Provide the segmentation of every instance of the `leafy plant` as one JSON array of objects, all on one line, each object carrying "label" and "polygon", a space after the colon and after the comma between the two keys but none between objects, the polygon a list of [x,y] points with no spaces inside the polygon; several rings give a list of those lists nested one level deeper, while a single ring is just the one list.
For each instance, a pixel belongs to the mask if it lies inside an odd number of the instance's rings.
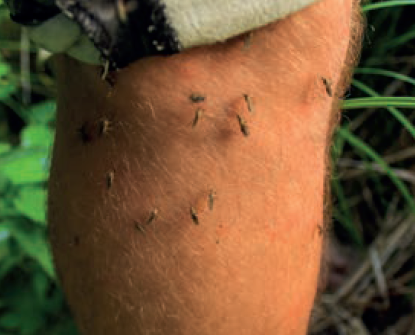
[{"label": "leafy plant", "polygon": [[[0,293],[0,334],[31,335],[35,334],[72,335],[77,332],[67,310],[62,292],[58,285],[46,236],[46,186],[49,172],[51,148],[53,143],[54,130],[51,126],[55,117],[55,102],[40,96],[35,98],[40,102],[24,107],[18,98],[19,90],[17,68],[13,66],[14,55],[7,50],[2,48],[13,44],[11,40],[3,44],[5,36],[0,36],[0,286],[3,288]],[[11,125],[16,118],[21,127],[16,134]],[[4,11],[0,10],[0,26],[5,19]],[[9,57],[8,61],[2,56],[4,49]]]}]

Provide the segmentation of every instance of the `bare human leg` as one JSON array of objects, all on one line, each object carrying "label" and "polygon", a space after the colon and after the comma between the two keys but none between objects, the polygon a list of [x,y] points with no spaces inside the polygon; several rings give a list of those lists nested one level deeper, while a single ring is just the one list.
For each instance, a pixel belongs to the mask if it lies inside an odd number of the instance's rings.
[{"label": "bare human leg", "polygon": [[66,57],[57,57],[59,106],[56,138],[50,184],[49,217],[52,244],[57,270],[70,305],[83,334],[185,334],[251,335],[266,334],[305,334],[316,291],[323,243],[319,228],[324,218],[324,198],[329,138],[338,112],[334,109],[354,25],[352,18],[352,0],[324,0],[296,14],[252,33],[214,46],[196,48],[171,57],[154,57],[141,60],[116,74],[114,87],[101,80],[98,68],[81,64]]}]

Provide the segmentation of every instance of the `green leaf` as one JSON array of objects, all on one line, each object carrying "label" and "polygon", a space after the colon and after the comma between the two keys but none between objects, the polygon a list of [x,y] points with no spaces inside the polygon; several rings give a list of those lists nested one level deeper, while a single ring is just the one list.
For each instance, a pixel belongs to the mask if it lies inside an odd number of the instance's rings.
[{"label": "green leaf", "polygon": [[45,235],[43,229],[37,226],[29,225],[22,220],[15,219],[17,220],[7,222],[13,237],[24,252],[38,263],[49,276],[51,278],[55,279],[54,269],[52,263],[52,259]]},{"label": "green leaf", "polygon": [[12,232],[11,232],[8,224],[4,222],[0,222],[0,279],[4,278],[9,272],[12,269],[20,263],[22,258],[20,252],[15,252],[10,246],[9,241],[12,236]]},{"label": "green leaf", "polygon": [[47,277],[42,271],[34,271],[32,275],[32,281],[33,289],[37,299],[38,303],[43,306],[47,297],[47,291],[49,287],[49,281]]},{"label": "green leaf", "polygon": [[[4,226],[1,225],[1,222],[0,225],[0,244],[5,243],[3,242],[7,241],[10,236],[10,232],[8,228]],[[2,258],[1,255],[2,255],[0,252],[0,259]]]},{"label": "green leaf", "polygon": [[14,312],[4,313],[0,318],[0,324],[2,328],[7,328],[5,329],[12,330],[18,329],[21,327],[19,327],[21,320],[19,320],[20,316]]},{"label": "green leaf", "polygon": [[0,78],[8,76],[11,72],[11,67],[6,63],[0,61]]},{"label": "green leaf", "polygon": [[31,183],[44,182],[48,179],[50,162],[49,155],[50,150],[47,148],[38,148],[33,149],[16,149],[5,157],[0,157],[0,174],[2,174],[14,184],[19,185]]},{"label": "green leaf", "polygon": [[42,125],[34,125],[26,127],[22,132],[21,137],[21,146],[26,148],[35,147],[44,147],[48,148],[52,145],[54,136],[50,128]]},{"label": "green leaf", "polygon": [[2,100],[10,96],[17,89],[16,85],[7,77],[11,74],[11,69],[9,65],[5,63],[1,62],[0,63],[0,100]]},{"label": "green leaf", "polygon": [[13,200],[14,205],[21,214],[32,220],[42,224],[44,226],[46,226],[46,205],[47,193],[45,189],[38,187],[22,187],[19,192],[18,197]]},{"label": "green leaf", "polygon": [[79,331],[77,329],[75,324],[72,319],[68,317],[60,322],[50,331],[45,334],[41,334],[44,335],[79,335]]},{"label": "green leaf", "polygon": [[[9,239],[11,235],[9,229],[6,227],[1,225],[1,222],[0,225],[0,264],[10,256]],[[2,278],[1,276],[0,279]]]},{"label": "green leaf", "polygon": [[[6,192],[9,185],[10,184],[7,178],[4,176],[0,174],[0,209],[1,207],[2,198],[1,194],[5,193]],[[0,217],[2,214],[1,209],[0,211]]]},{"label": "green leaf", "polygon": [[0,199],[0,218],[3,217],[16,216],[20,216],[20,213],[17,211],[12,202],[12,195],[10,194],[8,194],[9,199],[5,197],[1,198]]},{"label": "green leaf", "polygon": [[45,320],[44,319],[42,308],[38,303],[32,286],[18,279],[14,282],[10,283],[8,289],[7,294],[5,294],[5,299],[8,303],[9,312],[7,314],[0,316],[0,326],[7,328],[15,329],[19,330],[18,335],[34,335],[42,326]]},{"label": "green leaf", "polygon": [[28,122],[32,124],[47,125],[47,124],[55,119],[56,111],[56,102],[52,100],[47,100],[47,101],[37,104],[34,105],[28,110],[27,115]]},{"label": "green leaf", "polygon": [[7,143],[0,143],[0,155],[7,152],[11,150],[11,145]]}]

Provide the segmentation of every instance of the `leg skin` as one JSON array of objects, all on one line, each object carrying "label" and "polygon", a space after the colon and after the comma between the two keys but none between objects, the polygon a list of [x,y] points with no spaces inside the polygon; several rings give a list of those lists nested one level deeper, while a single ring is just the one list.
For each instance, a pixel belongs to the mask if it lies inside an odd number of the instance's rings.
[{"label": "leg skin", "polygon": [[[238,335],[305,334],[317,287],[322,246],[318,227],[323,221],[327,147],[336,97],[331,97],[321,77],[326,78],[334,93],[342,72],[349,43],[352,0],[323,0],[287,18],[253,32],[218,45],[197,48],[169,57],[154,57],[141,60],[115,74],[113,88],[100,78],[100,69],[60,56],[55,60],[58,79],[58,117],[49,192],[49,213],[50,235],[57,271],[80,330],[86,335],[180,335]],[[205,96],[205,101],[195,102],[189,97],[194,93]],[[253,112],[249,110],[244,95],[249,95]]]}]

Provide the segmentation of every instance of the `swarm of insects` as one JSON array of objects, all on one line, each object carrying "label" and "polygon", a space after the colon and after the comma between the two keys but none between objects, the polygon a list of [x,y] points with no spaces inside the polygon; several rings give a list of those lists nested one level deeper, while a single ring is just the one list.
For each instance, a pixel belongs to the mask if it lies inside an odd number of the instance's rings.
[{"label": "swarm of insects", "polygon": [[237,114],[238,124],[239,122],[240,129],[242,133],[245,137],[248,137],[250,134],[249,128],[246,121],[245,120],[241,115]]}]

